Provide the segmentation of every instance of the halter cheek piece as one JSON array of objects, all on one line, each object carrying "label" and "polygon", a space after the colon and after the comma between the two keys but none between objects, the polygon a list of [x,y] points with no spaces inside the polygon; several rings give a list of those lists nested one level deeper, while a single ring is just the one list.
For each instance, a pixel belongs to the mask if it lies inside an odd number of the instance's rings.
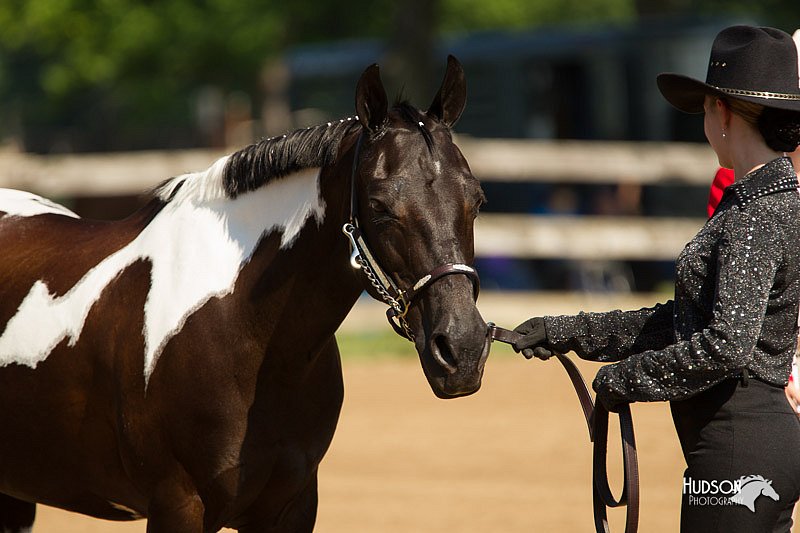
[{"label": "halter cheek piece", "polygon": [[450,275],[459,274],[467,276],[473,284],[473,295],[476,301],[479,293],[479,278],[475,269],[466,264],[454,263],[442,264],[420,278],[411,288],[404,290],[382,269],[367,245],[358,221],[358,207],[356,183],[358,164],[364,133],[362,129],[356,143],[351,175],[351,203],[349,220],[344,224],[342,231],[350,240],[351,254],[350,262],[353,268],[362,270],[382,301],[390,306],[386,313],[388,321],[397,333],[410,341],[415,339],[406,319],[406,315],[415,301],[426,288],[439,279]]}]

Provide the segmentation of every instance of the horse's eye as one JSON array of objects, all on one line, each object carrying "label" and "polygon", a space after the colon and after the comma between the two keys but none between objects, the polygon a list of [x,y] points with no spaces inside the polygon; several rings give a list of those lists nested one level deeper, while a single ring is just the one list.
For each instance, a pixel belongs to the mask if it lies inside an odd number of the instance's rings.
[{"label": "horse's eye", "polygon": [[370,199],[369,204],[374,216],[374,222],[379,224],[384,223],[393,222],[397,220],[397,218],[385,204],[379,200],[375,199]]},{"label": "horse's eye", "polygon": [[369,206],[372,211],[376,217],[380,217],[397,218],[393,211],[383,202],[374,198],[370,198],[369,202]]},{"label": "horse's eye", "polygon": [[371,209],[376,216],[393,216],[391,210],[381,201],[373,198],[369,200],[369,205]]}]

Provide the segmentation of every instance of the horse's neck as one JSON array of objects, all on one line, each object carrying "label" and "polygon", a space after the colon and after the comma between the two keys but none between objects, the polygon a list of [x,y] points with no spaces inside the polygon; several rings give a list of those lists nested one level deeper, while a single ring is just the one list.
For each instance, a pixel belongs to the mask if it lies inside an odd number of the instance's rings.
[{"label": "horse's neck", "polygon": [[309,334],[317,333],[332,335],[354,303],[361,289],[349,266],[347,240],[341,231],[346,215],[345,203],[349,208],[349,192],[342,174],[334,167],[321,170],[306,171],[279,179],[229,202],[225,208],[232,241],[240,243],[242,266],[235,288],[256,312],[269,314],[270,321],[299,319],[310,312],[319,317],[308,327]]},{"label": "horse's neck", "polygon": [[[298,174],[275,180],[258,189],[232,199],[223,195],[207,196],[178,195],[165,203],[158,213],[127,246],[105,259],[87,274],[83,285],[101,287],[134,262],[144,259],[151,264],[151,279],[145,306],[145,377],[153,370],[165,344],[182,329],[188,317],[214,298],[230,298],[234,305],[267,307],[274,304],[273,292],[259,291],[264,277],[273,275],[278,285],[303,275],[305,270],[331,259],[322,257],[306,257],[302,263],[295,260],[297,248],[314,249],[316,243],[300,242],[319,239],[319,231],[306,231],[307,228],[323,227],[326,219],[326,203],[320,193],[318,171]],[[92,304],[87,297],[86,309]]]}]

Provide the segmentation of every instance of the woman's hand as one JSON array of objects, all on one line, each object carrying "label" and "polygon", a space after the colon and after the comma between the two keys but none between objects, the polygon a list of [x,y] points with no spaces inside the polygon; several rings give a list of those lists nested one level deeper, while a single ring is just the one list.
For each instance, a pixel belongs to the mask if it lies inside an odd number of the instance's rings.
[{"label": "woman's hand", "polygon": [[612,365],[605,365],[599,369],[593,382],[592,386],[596,393],[596,403],[599,402],[610,412],[618,413],[624,404],[630,403],[626,398],[612,388],[611,382],[608,378],[608,372]]},{"label": "woman's hand", "polygon": [[530,360],[534,356],[540,359],[545,360],[549,359],[554,353],[549,349],[544,321],[543,317],[534,317],[518,325],[513,331],[524,336],[513,344],[513,349],[517,352],[521,352],[523,356]]}]

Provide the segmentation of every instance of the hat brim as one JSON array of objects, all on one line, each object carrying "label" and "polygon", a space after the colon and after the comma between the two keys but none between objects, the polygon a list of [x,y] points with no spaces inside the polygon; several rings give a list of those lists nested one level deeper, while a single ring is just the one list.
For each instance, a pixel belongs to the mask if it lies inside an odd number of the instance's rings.
[{"label": "hat brim", "polygon": [[667,101],[677,109],[686,113],[696,114],[704,112],[703,104],[706,95],[713,95],[726,98],[732,98],[778,109],[800,112],[800,99],[788,99],[768,98],[731,94],[701,81],[684,75],[672,73],[662,73],[657,76],[657,84],[661,93]]},{"label": "hat brim", "polygon": [[706,95],[725,95],[723,93],[712,86],[701,81],[684,75],[673,73],[662,73],[657,76],[657,84],[661,93],[667,101],[677,109],[686,113],[696,114],[704,112],[703,103]]}]

